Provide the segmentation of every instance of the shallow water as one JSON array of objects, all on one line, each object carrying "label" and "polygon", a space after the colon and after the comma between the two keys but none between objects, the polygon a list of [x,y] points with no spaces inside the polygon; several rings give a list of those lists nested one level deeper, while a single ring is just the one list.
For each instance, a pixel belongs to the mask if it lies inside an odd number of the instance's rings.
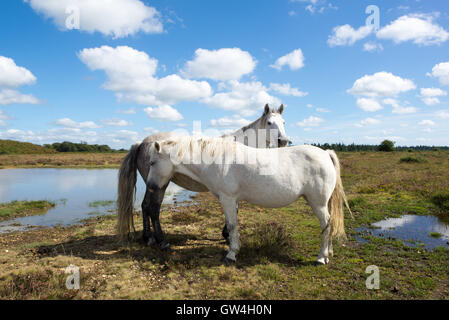
[{"label": "shallow water", "polygon": [[[0,233],[22,230],[35,226],[44,226],[67,225],[78,223],[82,220],[100,214],[109,214],[114,211],[117,192],[117,169],[2,169],[0,173],[0,202],[7,202],[15,200],[48,200],[56,202],[56,207],[49,210],[46,214],[19,218],[0,222]],[[178,204],[189,200],[194,193],[185,190],[171,183],[167,189],[163,204]],[[139,211],[145,192],[145,184],[139,175],[138,178],[135,206]],[[94,201],[104,201],[94,206]]]},{"label": "shallow water", "polygon": [[[448,247],[449,237],[449,225],[440,220],[436,217],[432,216],[405,215],[399,218],[392,218],[373,223],[371,228],[364,227],[357,230],[363,235],[367,234],[385,238],[398,239],[404,241],[405,244],[412,246],[420,246],[429,249],[433,249],[439,246]],[[438,233],[441,237],[432,237],[430,233]],[[358,237],[358,240],[363,241],[367,241]]]}]

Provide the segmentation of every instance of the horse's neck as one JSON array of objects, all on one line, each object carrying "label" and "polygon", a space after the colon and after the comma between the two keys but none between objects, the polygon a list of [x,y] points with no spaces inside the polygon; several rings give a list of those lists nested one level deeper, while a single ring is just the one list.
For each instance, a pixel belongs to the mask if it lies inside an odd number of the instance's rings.
[{"label": "horse's neck", "polygon": [[[258,138],[258,129],[263,129],[262,126],[261,121],[262,123],[262,117],[261,117],[250,124],[239,129],[233,133],[231,134],[221,136],[224,138],[229,137],[234,137],[235,142],[236,141],[240,141],[240,142],[244,141],[245,136],[245,132],[251,129],[255,130],[256,131],[257,147],[260,147],[259,145]],[[267,148],[268,146],[265,140],[262,144],[263,148]]]}]

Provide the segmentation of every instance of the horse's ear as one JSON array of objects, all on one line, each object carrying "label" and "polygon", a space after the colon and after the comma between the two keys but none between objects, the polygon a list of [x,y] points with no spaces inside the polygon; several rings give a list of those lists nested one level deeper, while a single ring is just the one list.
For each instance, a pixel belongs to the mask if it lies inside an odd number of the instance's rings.
[{"label": "horse's ear", "polygon": [[161,149],[161,148],[160,144],[156,141],[154,144],[154,146],[157,152],[160,153]]},{"label": "horse's ear", "polygon": [[264,115],[266,115],[270,112],[270,108],[268,104],[266,104],[264,110]]},{"label": "horse's ear", "polygon": [[280,114],[282,114],[284,110],[284,105],[283,104],[279,107],[278,112]]}]

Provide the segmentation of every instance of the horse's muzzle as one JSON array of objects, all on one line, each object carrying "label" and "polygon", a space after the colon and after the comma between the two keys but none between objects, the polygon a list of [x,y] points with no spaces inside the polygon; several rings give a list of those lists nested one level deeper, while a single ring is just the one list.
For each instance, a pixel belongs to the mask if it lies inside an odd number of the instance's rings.
[{"label": "horse's muzzle", "polygon": [[288,139],[284,138],[279,138],[278,141],[278,146],[281,147],[285,147],[290,143],[292,142]]}]

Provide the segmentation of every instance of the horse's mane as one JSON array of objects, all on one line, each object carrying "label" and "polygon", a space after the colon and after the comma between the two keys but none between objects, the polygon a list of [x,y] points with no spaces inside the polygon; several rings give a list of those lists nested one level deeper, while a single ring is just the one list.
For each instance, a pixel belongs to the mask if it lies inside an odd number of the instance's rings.
[{"label": "horse's mane", "polygon": [[191,157],[194,155],[193,152],[199,152],[203,155],[206,154],[210,157],[214,158],[217,157],[221,157],[230,152],[230,155],[235,155],[237,143],[229,137],[225,138],[217,137],[193,137],[189,136],[187,137],[180,137],[172,138],[159,142],[160,145],[164,153],[175,155],[181,159],[182,159],[188,155]]}]

